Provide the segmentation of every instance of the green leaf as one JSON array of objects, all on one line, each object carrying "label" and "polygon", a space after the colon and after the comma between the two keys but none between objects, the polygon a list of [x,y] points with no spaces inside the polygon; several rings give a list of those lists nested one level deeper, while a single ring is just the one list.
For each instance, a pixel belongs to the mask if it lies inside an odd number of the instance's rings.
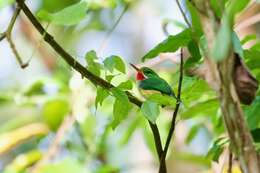
[{"label": "green leaf", "polygon": [[128,98],[125,92],[117,88],[112,88],[111,91],[114,97],[123,103],[128,104],[126,103],[130,103],[129,102]]},{"label": "green leaf", "polygon": [[224,145],[229,142],[228,141],[226,138],[219,138],[215,140],[209,150],[207,154],[207,157],[210,157],[213,161],[218,162],[219,158],[222,153],[224,149]]},{"label": "green leaf", "polygon": [[217,111],[219,107],[219,104],[217,99],[211,99],[203,102],[199,102],[194,105],[193,105],[182,112],[181,113],[181,118],[184,119],[188,119],[193,118],[199,116],[211,116],[216,115]]},{"label": "green leaf", "polygon": [[131,105],[125,92],[117,88],[112,88],[111,91],[113,95],[116,99],[114,103],[113,110],[113,116],[114,118],[111,124],[112,128],[115,129],[121,122],[123,120],[127,117],[129,110],[130,112],[131,106]]},{"label": "green leaf", "polygon": [[142,104],[141,109],[141,111],[146,118],[151,122],[155,124],[160,112],[159,107],[159,105],[157,103],[147,100]]},{"label": "green leaf", "polygon": [[166,52],[174,52],[179,49],[178,48],[186,46],[191,40],[191,30],[189,29],[185,29],[185,30],[178,34],[173,36],[169,36],[167,39],[160,43],[146,54],[142,59],[142,61],[144,61],[148,59],[151,59],[157,56],[161,53]]},{"label": "green leaf", "polygon": [[256,34],[252,34],[245,36],[241,41],[242,46],[243,45],[252,40],[256,40],[257,38]]},{"label": "green leaf", "polygon": [[132,82],[129,80],[126,81],[121,83],[117,86],[119,89],[126,90],[131,90],[133,86]]},{"label": "green leaf", "polygon": [[199,47],[195,41],[193,39],[190,43],[189,41],[188,47],[189,53],[190,51],[191,56],[185,63],[185,68],[190,67],[199,62],[201,58]]},{"label": "green leaf", "polygon": [[97,61],[98,58],[95,51],[94,50],[90,50],[92,51],[87,52],[85,56],[86,61],[88,65],[87,68],[89,71],[98,76],[100,76],[101,70],[101,63],[100,65]]},{"label": "green leaf", "polygon": [[86,17],[87,5],[88,4],[84,1],[81,1],[81,2],[74,4],[63,9],[62,10],[55,13],[50,13],[44,10],[38,11],[40,12],[36,15],[41,19],[50,22],[51,22],[57,25],[64,25],[66,26],[73,25],[77,24]]},{"label": "green leaf", "polygon": [[99,104],[101,106],[105,98],[107,98],[109,96],[109,92],[105,89],[101,87],[98,87],[97,89],[97,93],[95,103],[95,107],[97,108]]},{"label": "green leaf", "polygon": [[210,0],[210,4],[212,8],[214,11],[215,15],[219,18],[221,18],[222,14],[222,9],[223,11],[222,7],[224,6],[220,0]]},{"label": "green leaf", "polygon": [[169,106],[174,107],[175,105],[175,99],[172,97],[167,95],[163,95],[158,93],[156,93],[151,95],[148,97],[148,101],[149,100],[153,102],[155,102],[161,105],[165,106]]},{"label": "green leaf", "polygon": [[260,55],[260,51],[254,50],[250,50],[250,49],[248,50],[244,50],[244,58],[247,66],[251,69],[256,69],[260,68],[260,63],[259,59]]},{"label": "green leaf", "polygon": [[211,58],[212,58],[216,61],[220,61],[226,58],[227,58],[231,45],[231,25],[226,15],[224,15],[222,19],[221,25],[216,37],[216,39],[215,39],[211,53]]},{"label": "green leaf", "polygon": [[248,124],[249,128],[252,130],[258,128],[260,125],[260,96],[257,96],[253,103],[249,106],[246,106],[244,109],[244,110]]},{"label": "green leaf", "polygon": [[67,101],[63,99],[56,98],[49,101],[48,101],[43,105],[42,112],[43,117],[46,122],[52,130],[56,130],[62,122],[64,117],[69,114],[70,108],[69,104]]},{"label": "green leaf", "polygon": [[130,108],[131,108],[129,103],[127,101],[126,103],[119,99],[116,99],[114,103],[113,110],[113,116],[114,118],[111,124],[112,128],[115,129],[121,122],[122,121],[127,118],[128,112],[129,114]]},{"label": "green leaf", "polygon": [[115,76],[116,75],[106,75],[106,77],[105,77],[108,82],[110,83]]},{"label": "green leaf", "polygon": [[230,0],[232,1],[228,1],[226,9],[227,10],[227,14],[229,19],[229,21],[233,23],[234,18],[236,14],[240,12],[244,9],[245,9],[245,8],[250,1],[251,0],[240,0],[238,1],[234,0]]},{"label": "green leaf", "polygon": [[115,69],[123,73],[125,73],[126,72],[125,65],[122,59],[118,56],[113,55],[111,56],[106,58],[103,63],[104,63],[104,66],[112,73],[114,69]]},{"label": "green leaf", "polygon": [[258,129],[251,130],[251,134],[254,140],[254,142],[259,143],[260,143],[260,128],[256,128]]},{"label": "green leaf", "polygon": [[41,95],[45,93],[44,90],[44,82],[39,80],[39,81],[34,82],[24,93],[25,97],[26,96]]},{"label": "green leaf", "polygon": [[199,125],[194,125],[189,131],[188,135],[186,136],[185,141],[186,144],[190,144],[191,141],[195,138],[201,127],[201,124],[197,124]]},{"label": "green leaf", "polygon": [[233,31],[232,34],[232,40],[233,48],[235,53],[240,54],[238,55],[242,58],[244,58],[244,54],[243,49],[237,34],[235,34],[237,33]]},{"label": "green leaf", "polygon": [[198,38],[203,34],[202,25],[200,19],[199,13],[195,7],[188,1],[190,0],[186,0],[186,2],[188,10],[190,13],[192,24],[193,29],[194,27],[195,34],[196,34]]}]

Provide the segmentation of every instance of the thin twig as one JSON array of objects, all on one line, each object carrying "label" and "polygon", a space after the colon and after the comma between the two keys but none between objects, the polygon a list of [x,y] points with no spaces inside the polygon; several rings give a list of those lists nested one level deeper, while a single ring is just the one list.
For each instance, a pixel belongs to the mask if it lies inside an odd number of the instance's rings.
[{"label": "thin twig", "polygon": [[[102,87],[109,90],[109,89],[114,88],[114,86],[103,79],[95,75],[88,70],[75,59],[59,45],[49,33],[45,31],[43,27],[35,17],[27,6],[23,1],[24,0],[16,0],[16,1],[35,28],[43,37],[44,34],[44,39],[60,56],[62,58],[73,68],[77,71],[83,76],[88,79],[93,83]],[[159,158],[162,153],[163,149],[162,148],[161,139],[157,125],[152,123],[149,120],[149,124],[152,130],[155,141],[156,148]],[[126,93],[128,97],[130,102],[131,102],[139,107],[141,107],[142,103],[141,101],[128,92],[126,90]]]},{"label": "thin twig", "polygon": [[6,36],[6,32],[2,32],[4,33],[0,33],[0,41],[2,41]]},{"label": "thin twig", "polygon": [[186,15],[185,14],[184,10],[183,10],[181,5],[179,1],[180,0],[176,0],[177,5],[180,11],[181,12],[184,19],[186,23],[189,27],[190,29],[192,27],[191,24],[190,24],[188,19]]},{"label": "thin twig", "polygon": [[170,143],[175,129],[177,115],[181,102],[181,92],[183,76],[183,51],[181,48],[180,65],[180,71],[178,87],[177,100],[175,109],[173,113],[170,129],[168,134],[165,146],[163,150],[163,154],[161,156],[160,160],[160,164],[159,173],[166,173],[167,171],[168,170],[164,170],[163,165],[164,165],[166,161],[165,160]]},{"label": "thin twig", "polygon": [[111,35],[115,29],[118,25],[124,15],[127,10],[129,6],[128,4],[126,5],[125,6],[123,10],[116,21],[113,25],[112,27],[107,33],[104,39],[103,39],[97,52],[101,53],[102,51],[105,47]]},{"label": "thin twig", "polygon": [[17,50],[15,45],[12,39],[11,34],[12,36],[12,31],[16,20],[21,10],[19,6],[18,5],[15,9],[14,13],[9,24],[7,29],[3,36],[0,38],[2,39],[6,38],[10,46],[10,49],[11,47],[13,54],[14,52],[15,57],[21,68],[26,68],[28,65],[28,63],[23,63],[22,59],[18,51]]},{"label": "thin twig", "polygon": [[25,68],[29,65],[27,63],[23,63],[22,59],[16,48],[16,47],[10,35],[8,34],[7,33],[6,38],[9,44],[11,49],[15,56],[17,61],[19,64],[21,68]]}]

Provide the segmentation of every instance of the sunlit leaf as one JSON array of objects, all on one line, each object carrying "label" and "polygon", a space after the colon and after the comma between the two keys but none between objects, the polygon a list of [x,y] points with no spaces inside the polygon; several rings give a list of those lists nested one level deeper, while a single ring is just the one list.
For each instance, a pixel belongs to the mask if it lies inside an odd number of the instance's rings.
[{"label": "sunlit leaf", "polygon": [[97,108],[99,104],[101,106],[105,98],[107,98],[109,96],[109,92],[105,89],[101,87],[97,87],[97,93],[95,101],[95,107]]},{"label": "sunlit leaf", "polygon": [[113,117],[114,117],[111,125],[114,130],[124,119],[126,119],[130,109],[130,104],[127,102],[122,102],[121,100],[117,99],[116,99],[113,106]]},{"label": "sunlit leaf", "polygon": [[146,101],[142,104],[141,110],[144,116],[150,121],[155,124],[160,112],[159,105],[155,102],[153,102],[148,100]]},{"label": "sunlit leaf", "polygon": [[131,90],[133,86],[132,82],[129,80],[126,81],[121,83],[117,86],[117,87],[123,90]]},{"label": "sunlit leaf", "polygon": [[126,118],[131,107],[131,105],[125,92],[117,88],[113,88],[111,91],[113,95],[116,99],[113,106],[113,116],[114,118],[112,124],[111,124],[113,129],[115,129],[121,122],[123,120]]},{"label": "sunlit leaf", "polygon": [[118,56],[113,55],[111,56],[106,58],[103,63],[104,63],[105,67],[112,73],[114,69],[115,69],[123,73],[125,73],[125,65],[122,59]]},{"label": "sunlit leaf", "polygon": [[59,25],[64,25],[66,26],[73,25],[77,24],[86,17],[87,5],[88,4],[84,1],[81,1],[81,2],[74,4],[63,9],[62,10],[55,13],[50,13],[44,10],[39,11],[38,16],[40,19]]},{"label": "sunlit leaf", "polygon": [[88,70],[89,70],[94,74],[98,76],[100,76],[101,71],[100,73],[101,66],[97,61],[98,58],[95,51],[94,50],[90,50],[92,51],[87,52],[85,56],[86,61],[88,66],[87,65]]},{"label": "sunlit leaf", "polygon": [[142,61],[144,61],[148,59],[151,59],[157,56],[161,53],[166,52],[175,52],[178,48],[186,46],[190,41],[191,39],[191,30],[189,29],[187,29],[178,34],[173,36],[169,36],[167,39],[160,43],[148,52],[142,59]]}]

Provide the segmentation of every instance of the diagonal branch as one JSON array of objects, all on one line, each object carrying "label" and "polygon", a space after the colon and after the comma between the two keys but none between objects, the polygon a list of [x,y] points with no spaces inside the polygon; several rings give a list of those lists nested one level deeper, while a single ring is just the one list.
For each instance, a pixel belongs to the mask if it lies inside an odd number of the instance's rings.
[{"label": "diagonal branch", "polygon": [[[114,88],[114,86],[108,82],[101,78],[93,74],[89,71],[77,61],[67,52],[59,45],[49,33],[45,31],[43,27],[35,17],[27,6],[23,1],[24,0],[17,0],[16,2],[23,11],[35,28],[42,36],[45,41],[68,63],[71,67],[77,71],[83,76],[88,79],[93,83],[102,87],[109,90],[109,89]],[[155,143],[158,156],[159,158],[161,155],[163,150],[162,148],[161,139],[157,125],[152,123],[149,120],[149,124],[153,133]],[[135,97],[129,92],[125,91],[130,101],[131,102],[139,107],[141,107],[142,103],[140,100]]]}]

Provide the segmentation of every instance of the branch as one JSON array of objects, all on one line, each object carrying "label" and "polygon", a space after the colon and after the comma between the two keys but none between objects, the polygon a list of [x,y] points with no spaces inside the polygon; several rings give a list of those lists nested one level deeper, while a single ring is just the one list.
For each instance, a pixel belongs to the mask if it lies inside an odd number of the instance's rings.
[{"label": "branch", "polygon": [[189,27],[190,29],[192,27],[191,24],[190,24],[188,19],[185,14],[184,10],[183,10],[181,5],[179,1],[180,0],[176,0],[176,2],[180,11],[181,12],[184,19],[186,23]]},{"label": "branch", "polygon": [[22,59],[16,48],[16,47],[12,39],[11,34],[16,20],[21,10],[19,6],[18,5],[15,9],[14,13],[8,26],[7,30],[5,32],[1,34],[0,41],[4,39],[5,38],[6,38],[9,44],[11,49],[15,56],[15,57],[21,68],[26,68],[28,65],[28,63],[23,63]]},{"label": "branch", "polygon": [[129,4],[125,5],[125,6],[123,10],[116,21],[113,25],[111,29],[110,28],[106,35],[104,39],[103,39],[99,48],[97,52],[99,52],[99,53],[103,50],[107,43],[109,39],[109,38],[119,23],[126,12],[129,6]]},{"label": "branch", "polygon": [[[109,90],[115,87],[111,84],[103,79],[93,74],[89,71],[77,61],[59,45],[49,33],[45,31],[43,27],[35,17],[27,6],[23,1],[24,0],[17,0],[16,2],[23,11],[38,32],[42,35],[44,40],[67,62],[71,67],[77,71],[83,76],[89,80],[93,83],[102,87]],[[152,123],[149,120],[149,124],[152,130],[158,156],[159,158],[161,155],[163,150],[162,147],[161,140],[159,132],[157,125]],[[142,102],[127,91],[126,92],[126,93],[130,101],[131,102],[141,108]]]},{"label": "branch", "polygon": [[165,146],[162,154],[160,158],[160,164],[159,173],[166,173],[167,171],[168,170],[164,170],[163,165],[165,164],[165,160],[170,143],[175,129],[176,120],[178,112],[181,102],[181,92],[183,76],[183,51],[181,48],[180,65],[180,71],[178,87],[177,100],[176,106],[174,111],[173,114],[170,129],[167,138]]}]

